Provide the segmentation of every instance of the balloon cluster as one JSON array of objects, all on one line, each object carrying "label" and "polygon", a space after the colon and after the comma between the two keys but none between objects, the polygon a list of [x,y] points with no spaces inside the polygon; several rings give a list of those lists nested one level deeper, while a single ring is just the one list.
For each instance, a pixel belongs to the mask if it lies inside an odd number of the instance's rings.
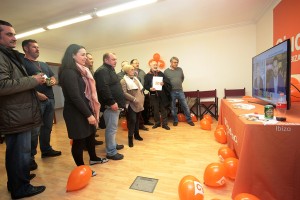
[{"label": "balloon cluster", "polygon": [[165,63],[163,60],[162,61],[159,53],[155,53],[153,56],[153,58],[148,61],[148,64],[149,66],[152,61],[156,61],[158,65],[159,68],[162,69],[165,67]]}]

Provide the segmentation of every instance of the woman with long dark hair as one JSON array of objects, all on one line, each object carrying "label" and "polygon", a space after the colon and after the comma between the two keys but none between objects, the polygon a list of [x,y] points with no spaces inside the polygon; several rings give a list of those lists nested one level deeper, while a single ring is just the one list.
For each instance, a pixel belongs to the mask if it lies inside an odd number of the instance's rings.
[{"label": "woman with long dark hair", "polygon": [[[86,51],[84,47],[76,44],[72,44],[67,48],[62,61],[62,65],[59,69],[58,77],[60,86],[61,86],[65,98],[63,114],[64,120],[65,120],[69,138],[73,140],[72,149],[72,155],[77,166],[84,165],[83,152],[84,147],[86,146],[90,159],[89,163],[90,165],[107,162],[109,159],[97,157],[95,150],[95,139],[94,139],[99,119],[100,104],[98,101],[94,78],[88,69],[84,65],[87,58],[86,55]],[[92,176],[96,175],[94,170]]]}]

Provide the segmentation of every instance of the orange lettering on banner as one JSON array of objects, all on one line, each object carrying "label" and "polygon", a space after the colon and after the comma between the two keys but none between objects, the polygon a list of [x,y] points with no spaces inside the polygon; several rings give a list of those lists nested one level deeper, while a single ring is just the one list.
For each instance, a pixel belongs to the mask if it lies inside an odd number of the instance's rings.
[{"label": "orange lettering on banner", "polygon": [[300,74],[300,27],[298,23],[300,16],[300,0],[283,0],[273,9],[273,41],[274,45],[278,44],[286,39],[290,38],[291,42],[291,52],[292,50],[291,59],[291,66],[292,64],[291,73],[294,74]]}]

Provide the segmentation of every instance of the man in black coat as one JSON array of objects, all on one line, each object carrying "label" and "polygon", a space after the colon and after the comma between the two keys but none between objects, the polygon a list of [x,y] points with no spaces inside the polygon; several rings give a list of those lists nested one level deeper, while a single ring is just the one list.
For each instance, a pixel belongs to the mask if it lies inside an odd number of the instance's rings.
[{"label": "man in black coat", "polygon": [[124,148],[124,145],[118,145],[116,142],[116,134],[118,126],[119,115],[121,110],[125,108],[125,99],[118,75],[116,74],[115,69],[117,63],[117,59],[115,53],[105,53],[103,56],[103,65],[97,69],[94,76],[96,83],[97,92],[99,101],[101,105],[101,112],[103,112],[106,128],[105,133],[106,151],[108,159],[116,160],[120,160],[124,157],[121,153],[120,155],[117,150]]}]

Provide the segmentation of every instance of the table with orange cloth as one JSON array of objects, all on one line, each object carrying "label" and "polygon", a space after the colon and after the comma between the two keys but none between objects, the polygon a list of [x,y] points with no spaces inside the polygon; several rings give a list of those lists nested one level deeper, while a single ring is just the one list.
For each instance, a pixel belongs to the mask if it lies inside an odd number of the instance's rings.
[{"label": "table with orange cloth", "polygon": [[[230,102],[226,99],[222,99],[220,108],[219,123],[226,127],[228,146],[235,151],[239,159],[239,164],[232,194],[232,198],[241,193],[249,193],[257,196],[262,200],[295,200],[300,199],[300,109],[300,103],[293,102],[290,110],[288,110],[286,116],[288,121],[275,124],[263,124],[262,122],[250,121],[241,115],[251,113],[264,114],[264,106],[258,104],[248,103],[256,107],[250,110],[239,109],[232,105],[236,102]],[[246,99],[241,103],[248,104]]]}]

